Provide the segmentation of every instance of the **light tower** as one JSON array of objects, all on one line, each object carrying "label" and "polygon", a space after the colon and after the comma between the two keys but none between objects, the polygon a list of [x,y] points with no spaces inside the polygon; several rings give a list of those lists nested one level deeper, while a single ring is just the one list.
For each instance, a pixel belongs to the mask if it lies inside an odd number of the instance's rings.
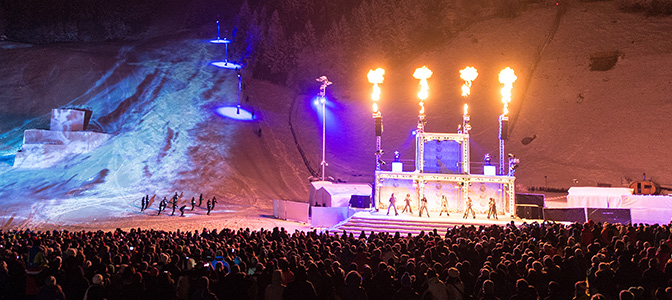
[{"label": "light tower", "polygon": [[333,83],[328,80],[326,76],[322,76],[318,78],[317,77],[316,81],[321,83],[319,95],[320,97],[320,101],[322,105],[322,159],[321,163],[322,175],[321,181],[325,181],[325,167],[328,165],[325,158],[326,152],[326,110],[325,112],[326,106],[326,90],[327,86],[331,85]]},{"label": "light tower", "polygon": [[505,142],[508,137],[508,106],[511,100],[511,91],[513,83],[517,80],[517,77],[512,69],[508,67],[499,72],[499,80],[504,86],[501,91],[503,107],[503,111],[499,118],[499,175],[506,175],[505,170]]},{"label": "light tower", "polygon": [[217,38],[213,40],[210,40],[210,43],[217,44],[225,44],[225,62],[228,62],[228,44],[232,43],[231,42],[231,40],[228,40],[225,36],[222,40],[220,37],[220,24],[219,20],[216,21],[217,27]]},{"label": "light tower", "polygon": [[375,124],[376,146],[375,159],[376,157],[376,171],[381,171],[381,156],[383,152],[381,148],[383,127],[382,122],[382,116],[378,106],[378,102],[380,98],[380,93],[381,91],[379,85],[383,83],[384,78],[385,70],[381,68],[374,70],[370,70],[367,75],[368,81],[373,84],[373,91],[371,95],[372,103],[372,112],[373,110],[372,116],[374,120]]}]

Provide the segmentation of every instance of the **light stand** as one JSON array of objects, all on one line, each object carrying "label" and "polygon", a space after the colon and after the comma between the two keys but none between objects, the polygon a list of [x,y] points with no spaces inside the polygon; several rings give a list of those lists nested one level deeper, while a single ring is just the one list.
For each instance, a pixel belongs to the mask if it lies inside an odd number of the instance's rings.
[{"label": "light stand", "polygon": [[499,175],[505,175],[505,148],[505,141],[507,138],[507,131],[508,117],[503,114],[499,116]]},{"label": "light stand", "polygon": [[[379,84],[382,84],[384,78],[385,70],[381,68],[377,68],[376,70],[370,70],[367,75],[368,81],[373,84],[373,90],[371,96],[372,102],[372,116],[374,120],[376,141],[375,164],[376,162],[376,173],[381,170],[381,166],[384,162],[380,159],[383,153],[382,146],[382,133],[383,131],[382,116],[377,103],[380,98],[380,89]],[[378,208],[375,202],[376,197],[375,188],[376,183],[374,182],[374,188],[372,192],[372,199],[371,203],[372,205],[371,209],[377,211]],[[374,174],[374,181],[376,177]]]},{"label": "light stand", "polygon": [[237,69],[238,85],[238,97],[237,110],[237,114],[240,114],[241,102],[241,98],[242,82],[242,78],[241,69],[239,68]]},{"label": "light stand", "polygon": [[372,103],[372,112],[373,110],[372,116],[374,120],[375,127],[376,143],[376,150],[375,154],[376,164],[376,171],[380,171],[383,163],[381,159],[383,152],[381,148],[383,127],[382,122],[382,116],[377,103],[380,98],[380,89],[379,84],[383,84],[382,83],[384,79],[385,69],[379,68],[375,70],[370,70],[367,75],[368,81],[373,84],[373,90],[371,95]]},{"label": "light stand", "polygon": [[328,80],[326,76],[322,76],[318,78],[317,77],[316,81],[321,83],[319,95],[322,106],[322,160],[321,164],[322,176],[321,180],[325,182],[325,167],[328,165],[326,161],[326,119],[326,90],[327,86],[331,85],[333,83]]},{"label": "light stand", "polygon": [[[419,80],[420,90],[418,93],[419,103],[420,108],[419,112],[417,129],[416,140],[416,149],[420,148],[422,141],[422,136],[424,132],[426,121],[424,102],[428,96],[428,91],[429,87],[428,84],[427,79],[431,77],[432,71],[425,66],[416,69],[413,75],[413,77]],[[416,171],[420,171],[420,167],[417,162],[421,161],[423,159],[419,155],[419,151],[416,151]]]},{"label": "light stand", "polygon": [[499,117],[499,174],[503,176],[506,175],[505,170],[505,163],[504,158],[505,148],[504,150],[505,141],[508,137],[508,106],[511,100],[511,91],[513,83],[517,80],[517,77],[512,69],[508,67],[499,72],[499,82],[505,85],[501,90],[503,109],[503,113]]}]

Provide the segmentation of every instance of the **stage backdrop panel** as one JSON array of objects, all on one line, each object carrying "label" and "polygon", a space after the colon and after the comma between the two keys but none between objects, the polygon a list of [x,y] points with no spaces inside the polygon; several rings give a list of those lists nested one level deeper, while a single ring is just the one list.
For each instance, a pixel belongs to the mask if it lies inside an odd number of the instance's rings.
[{"label": "stage backdrop panel", "polygon": [[[425,195],[428,200],[428,211],[440,211],[441,195],[445,195],[448,201],[448,208],[450,212],[458,212],[463,210],[463,204],[461,201],[461,188],[460,184],[456,182],[438,181],[428,181],[424,188]],[[406,203],[401,203],[402,207]]]},{"label": "stage backdrop panel", "polygon": [[469,187],[469,195],[472,199],[473,209],[478,213],[486,213],[488,210],[489,199],[494,197],[496,205],[498,213],[502,213],[508,210],[506,200],[502,196],[501,188],[501,184],[495,183],[480,182],[478,183],[472,183]]},{"label": "stage backdrop panel", "polygon": [[423,172],[428,173],[453,174],[457,174],[461,173],[461,150],[462,145],[458,141],[452,140],[430,140],[425,143],[423,156],[424,160]]},{"label": "stage backdrop panel", "polygon": [[376,204],[378,208],[387,209],[389,203],[389,199],[392,193],[395,193],[395,197],[397,198],[396,206],[401,209],[405,205],[404,200],[407,194],[411,194],[411,205],[416,208],[419,203],[417,192],[417,187],[414,186],[412,180],[402,179],[386,179],[381,183],[380,190],[380,202]]}]

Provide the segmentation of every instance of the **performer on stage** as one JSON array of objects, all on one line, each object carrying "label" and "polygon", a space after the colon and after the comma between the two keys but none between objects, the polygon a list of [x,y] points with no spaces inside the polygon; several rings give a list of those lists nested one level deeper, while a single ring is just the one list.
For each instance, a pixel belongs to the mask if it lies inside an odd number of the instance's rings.
[{"label": "performer on stage", "polygon": [[412,215],[412,210],[410,202],[411,202],[411,198],[410,194],[407,194],[406,198],[404,199],[405,203],[405,206],[403,210],[402,209],[402,213],[405,213],[407,209]]},{"label": "performer on stage", "polygon": [[398,216],[398,213],[396,207],[396,198],[394,194],[395,193],[392,193],[389,200],[389,204],[388,208],[387,215],[389,215],[390,209],[393,208],[394,208],[395,214],[395,216]]},{"label": "performer on stage", "polygon": [[441,200],[441,210],[439,216],[441,216],[444,211],[447,213],[447,216],[451,216],[449,214],[448,207],[448,203],[447,199],[445,195],[442,195]]},{"label": "performer on stage", "polygon": [[475,212],[473,209],[473,203],[471,197],[468,197],[467,201],[466,202],[466,206],[463,217],[465,219],[467,218],[470,212],[475,220]]},{"label": "performer on stage", "polygon": [[489,201],[489,208],[487,217],[489,220],[492,215],[494,219],[498,219],[497,214],[495,199],[494,198],[490,198]]},{"label": "performer on stage", "polygon": [[421,203],[419,215],[421,218],[422,216],[423,209],[426,212],[428,217],[430,217],[429,214],[427,206],[427,199],[425,195],[423,195],[420,202],[421,202],[420,205]]}]

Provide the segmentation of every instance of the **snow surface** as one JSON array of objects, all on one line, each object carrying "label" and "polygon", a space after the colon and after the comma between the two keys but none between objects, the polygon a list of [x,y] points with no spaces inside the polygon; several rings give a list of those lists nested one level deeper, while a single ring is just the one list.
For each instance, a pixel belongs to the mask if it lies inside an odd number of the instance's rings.
[{"label": "snow surface", "polygon": [[[107,229],[136,227],[191,230],[206,227],[266,227],[307,228],[303,225],[272,219],[272,199],[307,201],[309,172],[294,141],[291,127],[312,168],[318,169],[321,158],[321,114],[312,104],[313,95],[297,95],[282,87],[244,77],[245,86],[243,108],[256,114],[254,121],[240,121],[222,117],[215,112],[219,107],[236,105],[238,83],[235,71],[209,66],[210,61],[222,59],[223,53],[217,46],[183,33],[139,42],[31,46],[0,42],[0,160],[0,220],[4,228],[71,229]],[[605,183],[624,187],[644,174],[663,186],[672,187],[671,129],[672,101],[672,17],[653,18],[616,11],[612,3],[577,3],[561,15],[555,7],[533,8],[514,19],[491,18],[475,24],[439,48],[395,66],[366,65],[352,77],[361,78],[361,84],[350,86],[337,82],[328,88],[327,135],[327,175],[349,182],[369,183],[373,179],[375,139],[370,109],[370,84],[365,80],[368,69],[387,68],[380,104],[384,124],[383,159],[391,163],[393,150],[399,150],[409,171],[414,149],[411,133],[417,122],[417,81],[411,77],[414,69],[425,64],[435,73],[429,81],[430,96],[426,103],[428,132],[455,132],[462,115],[459,70],[470,64],[480,71],[469,99],[472,124],[472,172],[476,173],[485,152],[497,157],[497,117],[501,111],[498,72],[508,65],[519,76],[513,90],[511,134],[506,150],[522,160],[516,174],[519,191],[535,186],[565,188]],[[26,129],[48,128],[50,109],[75,106],[93,110],[93,130],[116,135],[96,151],[85,155],[75,155],[50,168],[35,171],[10,167]],[[144,213],[139,213],[142,195],[171,196],[175,191],[184,193],[184,202],[201,193],[208,198],[216,196],[221,202],[210,217],[200,207],[185,217],[154,216],[159,201]],[[621,59],[611,71],[589,71],[589,54],[602,51],[621,51]],[[537,135],[531,143],[523,145],[521,139]]]}]

